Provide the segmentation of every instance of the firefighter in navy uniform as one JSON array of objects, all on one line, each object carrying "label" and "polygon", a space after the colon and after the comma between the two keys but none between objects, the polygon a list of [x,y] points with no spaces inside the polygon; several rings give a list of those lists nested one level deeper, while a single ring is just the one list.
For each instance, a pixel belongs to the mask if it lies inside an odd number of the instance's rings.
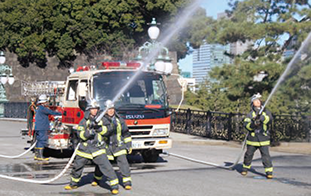
[{"label": "firefighter in navy uniform", "polygon": [[39,96],[38,106],[36,111],[35,112],[35,131],[37,143],[36,143],[34,159],[40,161],[48,161],[49,159],[48,157],[44,157],[43,155],[44,149],[47,144],[48,140],[48,132],[50,128],[49,114],[50,115],[62,115],[62,113],[51,110],[48,108],[48,104],[49,100],[45,94]]},{"label": "firefighter in navy uniform", "polygon": [[[111,100],[107,100],[105,104],[107,111],[103,119],[104,123],[110,130],[110,135],[106,138],[108,145],[108,157],[110,161],[116,159],[119,168],[121,173],[122,177],[123,184],[126,190],[132,190],[132,182],[130,169],[126,154],[132,154],[132,140],[131,135],[125,122],[115,111],[114,105]],[[100,176],[100,172],[96,166],[95,172],[95,176]],[[99,182],[95,178],[92,185],[95,185]]]},{"label": "firefighter in navy uniform", "polygon": [[270,139],[270,134],[268,129],[268,125],[272,122],[272,114],[267,110],[265,108],[261,114],[259,114],[262,108],[261,95],[258,93],[251,98],[251,111],[244,120],[244,125],[249,132],[247,139],[247,149],[244,157],[243,168],[241,174],[245,176],[250,168],[254,153],[259,148],[261,155],[263,164],[265,169],[267,179],[272,179],[273,177],[272,172],[273,174],[273,168],[271,158],[269,153]]},{"label": "firefighter in navy uniform", "polygon": [[97,124],[95,121],[97,114],[99,110],[99,106],[97,102],[93,100],[88,106],[86,110],[84,119],[80,121],[78,128],[77,127],[78,134],[77,134],[81,141],[81,143],[77,152],[76,158],[75,158],[71,175],[71,181],[69,185],[65,186],[65,190],[70,190],[78,188],[78,183],[80,180],[85,164],[91,161],[96,164],[96,168],[102,173],[106,176],[110,184],[112,194],[118,194],[118,184],[119,182],[116,174],[107,156],[106,151],[106,145],[104,141],[104,137],[108,134],[108,130],[101,119]]}]

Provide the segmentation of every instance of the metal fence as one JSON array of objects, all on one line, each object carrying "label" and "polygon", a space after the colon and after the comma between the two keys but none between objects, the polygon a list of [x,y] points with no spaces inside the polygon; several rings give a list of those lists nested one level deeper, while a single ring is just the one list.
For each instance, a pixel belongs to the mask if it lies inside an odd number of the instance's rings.
[{"label": "metal fence", "polygon": [[3,109],[1,112],[4,112],[1,114],[0,112],[0,116],[7,118],[26,118],[27,114],[27,110],[29,105],[29,103],[25,102],[2,102],[0,104]]},{"label": "metal fence", "polygon": [[[216,139],[240,141],[243,140],[247,132],[243,126],[243,119],[245,118],[245,114],[226,113],[205,111],[191,110],[190,109],[186,110],[182,109],[177,112],[173,112],[172,117],[172,131],[177,132],[184,133],[194,135],[201,136],[213,139]],[[287,115],[274,115],[272,123],[269,128],[271,135],[271,139],[272,145],[278,145],[279,141],[297,141],[310,142],[310,134],[311,126],[309,117],[299,115],[295,116]]]},{"label": "metal fence", "polygon": [[[181,109],[177,112],[173,112],[172,117],[171,126],[173,131],[215,139],[229,140],[239,141],[243,140],[246,134],[246,130],[243,126],[243,121],[245,114],[226,113],[205,111],[192,110],[188,109],[188,110]],[[306,116],[298,115],[294,116],[288,115],[273,115],[274,120],[269,128],[271,135],[271,139],[272,145],[277,145],[279,141],[299,141],[310,142],[311,122],[311,118]],[[26,118],[27,114],[27,109],[30,103],[24,102],[2,102],[0,105],[0,116],[7,118]]]}]

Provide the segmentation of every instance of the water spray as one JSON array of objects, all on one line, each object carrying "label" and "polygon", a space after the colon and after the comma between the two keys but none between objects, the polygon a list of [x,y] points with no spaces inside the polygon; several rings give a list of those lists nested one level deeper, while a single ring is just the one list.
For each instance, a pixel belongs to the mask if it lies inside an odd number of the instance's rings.
[{"label": "water spray", "polygon": [[[197,0],[192,3],[188,8],[186,8],[178,19],[178,21],[172,25],[171,26],[171,27],[164,31],[164,39],[159,41],[162,45],[166,45],[171,41],[173,37],[177,32],[181,30],[188,21],[191,15],[199,8],[199,4],[200,0]],[[143,61],[141,65],[135,73],[112,100],[113,103],[121,97],[121,96],[128,88],[133,82],[147,66],[148,65],[156,58],[157,54],[161,51],[162,47],[157,47],[153,49]],[[98,122],[102,119],[105,114],[107,110],[106,108],[94,121]]]},{"label": "water spray", "polygon": [[267,99],[265,103],[259,113],[260,115],[276,91],[279,86],[284,80],[291,69],[298,61],[301,61],[307,58],[307,54],[305,53],[308,48],[308,45],[310,49],[311,41],[311,32],[310,32],[307,37],[302,43],[299,49],[291,60],[283,73],[272,90]]}]

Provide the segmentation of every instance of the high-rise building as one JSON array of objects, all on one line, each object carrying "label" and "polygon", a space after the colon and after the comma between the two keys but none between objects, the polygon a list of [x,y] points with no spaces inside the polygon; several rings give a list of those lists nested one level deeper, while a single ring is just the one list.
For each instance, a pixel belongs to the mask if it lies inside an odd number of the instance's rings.
[{"label": "high-rise building", "polygon": [[249,50],[249,46],[250,48],[253,42],[249,41],[244,42],[244,43],[240,41],[236,41],[238,42],[232,43],[230,45],[230,53],[234,55],[240,55],[244,53],[248,48]]},{"label": "high-rise building", "polygon": [[194,50],[193,55],[193,78],[195,78],[196,85],[197,84],[199,84],[203,82],[208,77],[208,73],[210,72],[212,68],[216,66],[220,66],[224,64],[229,64],[231,63],[231,59],[226,55],[225,56],[225,52],[230,53],[230,45],[210,44],[204,43],[206,44],[201,45],[199,48]]}]

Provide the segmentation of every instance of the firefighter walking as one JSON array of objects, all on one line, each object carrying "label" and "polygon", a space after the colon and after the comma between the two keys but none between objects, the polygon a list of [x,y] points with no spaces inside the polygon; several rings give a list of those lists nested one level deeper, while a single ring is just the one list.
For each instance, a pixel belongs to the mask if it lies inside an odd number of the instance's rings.
[{"label": "firefighter walking", "polygon": [[259,93],[251,97],[251,112],[247,114],[246,118],[244,120],[244,124],[245,128],[249,131],[247,138],[247,149],[244,157],[243,168],[241,174],[245,176],[247,172],[251,167],[251,163],[253,158],[254,153],[258,148],[260,151],[263,165],[265,169],[267,179],[272,179],[273,177],[272,172],[273,174],[273,168],[271,158],[269,153],[270,139],[270,134],[268,129],[268,125],[272,122],[272,115],[268,110],[264,109],[260,115],[259,113],[262,108],[261,96]]},{"label": "firefighter walking", "polygon": [[[122,176],[123,185],[126,190],[132,190],[132,184],[131,173],[128,161],[126,155],[132,153],[132,140],[131,135],[125,122],[115,111],[114,105],[111,100],[107,100],[105,104],[107,111],[103,119],[105,125],[111,129],[111,134],[107,137],[108,149],[108,157],[110,161],[116,159],[119,168]],[[96,166],[95,173],[98,177],[101,173]]]},{"label": "firefighter walking", "polygon": [[36,112],[35,119],[35,131],[37,143],[36,144],[35,151],[35,155],[34,159],[40,161],[47,161],[50,159],[43,156],[44,147],[46,146],[48,139],[48,132],[50,128],[49,114],[50,115],[62,115],[62,113],[51,110],[47,108],[48,100],[47,96],[44,94],[39,96],[38,105]]},{"label": "firefighter walking", "polygon": [[84,119],[80,121],[77,131],[78,131],[77,135],[81,140],[81,144],[77,152],[74,162],[71,175],[71,181],[69,185],[65,186],[65,190],[70,190],[78,188],[78,183],[80,180],[85,164],[91,160],[95,164],[97,169],[101,172],[101,175],[96,176],[96,172],[93,178],[100,180],[103,173],[106,176],[110,184],[111,192],[113,194],[118,194],[118,179],[116,174],[106,154],[106,145],[104,140],[105,134],[109,134],[108,129],[103,123],[102,119],[97,123],[95,123],[95,119],[97,114],[99,110],[99,106],[96,101],[92,101],[88,106],[86,110]]}]

